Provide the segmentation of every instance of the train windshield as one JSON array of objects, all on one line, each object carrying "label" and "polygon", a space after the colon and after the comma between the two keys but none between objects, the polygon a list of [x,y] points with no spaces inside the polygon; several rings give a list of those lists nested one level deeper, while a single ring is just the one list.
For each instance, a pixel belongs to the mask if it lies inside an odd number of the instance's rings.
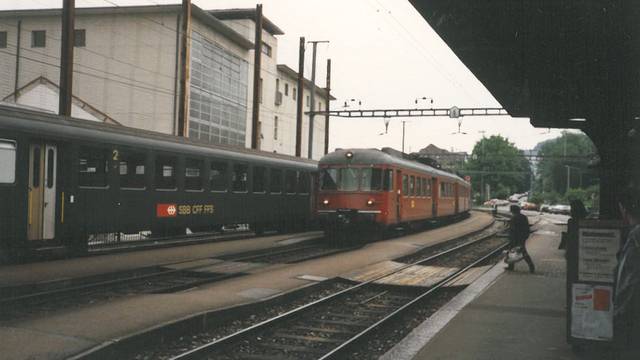
[{"label": "train windshield", "polygon": [[386,190],[389,185],[387,179],[383,179],[383,170],[375,168],[326,168],[322,170],[321,179],[321,190],[356,191],[377,191]]}]

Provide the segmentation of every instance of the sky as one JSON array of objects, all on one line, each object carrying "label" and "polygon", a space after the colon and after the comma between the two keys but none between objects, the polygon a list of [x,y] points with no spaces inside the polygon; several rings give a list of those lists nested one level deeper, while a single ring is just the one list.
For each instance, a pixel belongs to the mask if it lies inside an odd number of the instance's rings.
[{"label": "sky", "polygon": [[[319,86],[325,87],[327,57],[332,59],[331,89],[337,100],[331,104],[333,110],[344,109],[345,100],[351,105],[346,109],[422,108],[479,107],[502,107],[496,100],[455,55],[408,1],[401,0],[245,0],[191,0],[194,4],[204,9],[248,8],[262,2],[264,15],[284,31],[284,35],[279,36],[277,61],[297,70],[299,37],[304,36],[308,40],[329,40],[329,44],[318,44],[316,80]],[[512,118],[508,116],[476,116],[451,119],[447,117],[391,118],[387,134],[382,119],[360,119],[332,118],[330,128],[330,147],[376,148],[391,147],[398,149],[402,148],[402,121],[405,121],[405,152],[417,151],[430,144],[449,150],[471,152],[475,143],[484,136],[502,135],[521,149],[531,149],[539,142],[559,136],[562,130],[534,128],[527,118]],[[76,7],[175,4],[179,0],[76,0]],[[62,0],[0,0],[0,9],[61,7]],[[311,45],[305,58],[305,76],[311,78]],[[422,100],[416,105],[415,100],[422,97],[433,99],[433,105],[427,100]],[[458,120],[462,121],[458,134]]]}]

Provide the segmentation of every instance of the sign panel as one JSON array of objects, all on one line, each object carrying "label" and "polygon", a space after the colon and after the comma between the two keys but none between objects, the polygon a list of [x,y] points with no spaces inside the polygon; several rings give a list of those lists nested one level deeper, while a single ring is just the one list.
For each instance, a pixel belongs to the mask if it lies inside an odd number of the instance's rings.
[{"label": "sign panel", "polygon": [[156,204],[156,216],[159,218],[167,218],[180,216],[199,215],[209,215],[213,214],[215,209],[213,204],[193,204],[189,205],[185,204]]},{"label": "sign panel", "polygon": [[617,228],[596,228],[588,227],[579,229],[578,262],[578,281],[583,281],[600,282],[613,284],[614,280],[614,272],[617,262],[616,255],[620,242],[621,230]]},{"label": "sign panel", "polygon": [[578,283],[574,283],[572,287],[572,300],[571,309],[572,313],[571,322],[571,336],[584,339],[607,341],[612,340],[613,336],[613,305],[612,301],[613,287]]}]

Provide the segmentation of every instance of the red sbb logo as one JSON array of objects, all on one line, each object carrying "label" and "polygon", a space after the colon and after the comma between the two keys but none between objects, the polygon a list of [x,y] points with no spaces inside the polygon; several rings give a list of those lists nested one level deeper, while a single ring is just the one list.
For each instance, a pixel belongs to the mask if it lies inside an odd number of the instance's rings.
[{"label": "red sbb logo", "polygon": [[175,204],[157,204],[156,209],[157,217],[161,218],[172,217],[176,217],[177,215],[177,205]]}]

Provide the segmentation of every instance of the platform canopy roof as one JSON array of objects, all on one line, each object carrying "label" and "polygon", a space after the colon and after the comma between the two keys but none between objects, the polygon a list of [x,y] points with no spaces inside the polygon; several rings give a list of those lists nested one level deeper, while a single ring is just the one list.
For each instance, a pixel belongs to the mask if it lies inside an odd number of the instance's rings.
[{"label": "platform canopy roof", "polygon": [[[614,123],[622,130],[628,129],[634,116],[640,115],[640,20],[640,1],[627,0],[410,0],[414,7],[510,114],[516,117],[530,117],[532,125],[540,127],[581,128],[592,136]],[[586,118],[586,122],[574,121]]]}]

